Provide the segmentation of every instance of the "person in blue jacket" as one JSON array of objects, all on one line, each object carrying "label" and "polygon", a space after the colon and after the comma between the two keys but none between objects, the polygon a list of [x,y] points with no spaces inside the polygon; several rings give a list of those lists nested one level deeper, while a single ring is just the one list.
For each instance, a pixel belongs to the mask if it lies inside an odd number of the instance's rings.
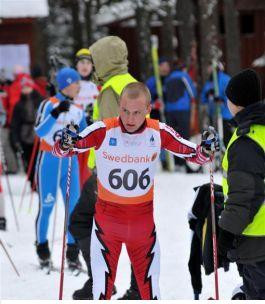
[{"label": "person in blue jacket", "polygon": [[[197,94],[196,89],[192,80],[188,73],[185,70],[185,66],[178,64],[176,69],[166,78],[165,83],[165,110],[166,120],[167,124],[182,135],[182,137],[188,140],[190,136],[190,124],[191,104],[194,100]],[[175,160],[176,167],[186,167],[184,160],[176,157]]]},{"label": "person in blue jacket", "polygon": [[[50,215],[57,200],[57,193],[59,186],[62,191],[64,202],[66,198],[68,159],[60,159],[52,155],[52,145],[61,137],[63,128],[72,123],[77,124],[82,131],[87,125],[84,112],[81,108],[74,104],[73,100],[79,92],[80,88],[80,76],[78,72],[71,68],[65,67],[58,71],[56,78],[59,91],[55,96],[43,101],[39,107],[36,120],[35,129],[36,134],[40,137],[40,144],[36,168],[37,174],[37,184],[40,201],[38,214],[36,220],[36,243],[37,253],[41,267],[49,267],[50,263],[50,253],[47,236]],[[79,176],[79,170],[77,156],[72,156],[72,166],[69,205],[69,218],[77,202],[80,195]],[[67,245],[66,258],[70,269],[75,269],[80,267],[80,263],[78,257],[79,250],[69,230],[67,233]]]},{"label": "person in blue jacket", "polygon": [[[161,120],[160,113],[161,107],[163,107],[162,101],[159,98],[157,91],[156,83],[156,79],[154,75],[147,79],[146,84],[151,94],[151,103],[152,109],[150,114],[150,118]],[[165,99],[165,93],[166,95],[165,88],[165,81],[171,70],[169,59],[166,57],[162,56],[159,60],[159,72],[161,80],[163,93],[163,99]]]},{"label": "person in blue jacket", "polygon": [[204,85],[202,89],[201,96],[201,101],[203,105],[208,105],[208,113],[210,120],[210,124],[216,125],[216,106],[219,102],[221,106],[221,112],[223,123],[223,142],[226,147],[232,135],[232,130],[229,121],[233,118],[228,108],[227,103],[227,97],[225,94],[225,90],[227,85],[231,78],[228,74],[224,73],[223,69],[224,69],[222,64],[218,62],[217,69],[217,74],[219,95],[215,96],[213,79],[213,75],[212,64],[210,63],[207,70],[209,78]]},{"label": "person in blue jacket", "polygon": [[[150,118],[156,119],[162,121],[161,112],[165,110],[163,108],[164,106],[163,101],[164,100],[160,100],[157,92],[156,81],[156,79],[154,75],[147,79],[146,83],[145,83],[149,90],[151,95],[151,104],[152,110],[151,108]],[[163,99],[165,98],[165,88],[164,84],[167,77],[170,73],[171,69],[170,63],[168,58],[164,56],[163,56],[159,58],[159,72],[161,80],[163,93]],[[161,163],[163,170],[169,170],[168,165],[166,161],[165,151],[161,149],[160,157]]]}]

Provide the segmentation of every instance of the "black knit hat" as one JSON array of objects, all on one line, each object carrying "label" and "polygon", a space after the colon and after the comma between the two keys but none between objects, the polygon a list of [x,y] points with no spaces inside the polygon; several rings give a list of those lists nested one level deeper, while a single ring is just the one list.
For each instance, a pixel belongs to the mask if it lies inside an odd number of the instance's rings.
[{"label": "black knit hat", "polygon": [[261,90],[261,82],[257,74],[254,70],[250,69],[245,69],[231,78],[229,82],[225,91],[226,95],[230,101],[234,104],[239,106],[246,107],[251,104],[261,101],[262,97]]}]

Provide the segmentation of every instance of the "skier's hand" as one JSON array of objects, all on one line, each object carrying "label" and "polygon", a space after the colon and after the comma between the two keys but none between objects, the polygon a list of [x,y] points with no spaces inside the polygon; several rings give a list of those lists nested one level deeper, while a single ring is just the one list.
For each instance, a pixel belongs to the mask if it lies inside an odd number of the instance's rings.
[{"label": "skier's hand", "polygon": [[68,100],[63,100],[65,101],[61,101],[58,106],[54,108],[51,112],[51,115],[55,118],[57,119],[60,114],[64,112],[68,112],[70,107],[70,101]]},{"label": "skier's hand", "polygon": [[79,131],[79,126],[72,123],[70,124],[68,124],[63,130],[62,134],[62,138],[60,141],[60,146],[62,149],[63,150],[72,150],[76,143],[80,138],[78,135]]},{"label": "skier's hand", "polygon": [[214,153],[215,152],[220,150],[220,143],[218,134],[212,126],[209,126],[208,129],[203,132],[202,137],[201,145],[202,149],[205,154],[210,155]]}]

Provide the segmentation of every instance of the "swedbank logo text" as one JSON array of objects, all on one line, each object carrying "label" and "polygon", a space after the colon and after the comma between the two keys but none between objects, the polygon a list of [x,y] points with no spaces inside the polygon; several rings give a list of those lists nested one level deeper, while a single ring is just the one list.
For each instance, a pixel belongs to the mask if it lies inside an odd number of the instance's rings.
[{"label": "swedbank logo text", "polygon": [[147,155],[139,157],[134,157],[127,154],[125,154],[121,156],[117,156],[109,154],[105,151],[103,151],[103,158],[111,161],[123,163],[146,163],[154,161],[157,155],[157,153],[154,153],[154,155],[150,156]]}]

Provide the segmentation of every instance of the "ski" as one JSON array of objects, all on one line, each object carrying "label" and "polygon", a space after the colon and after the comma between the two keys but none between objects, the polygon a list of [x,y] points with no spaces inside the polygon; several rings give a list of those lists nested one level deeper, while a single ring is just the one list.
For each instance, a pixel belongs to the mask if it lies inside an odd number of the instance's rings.
[{"label": "ski", "polygon": [[[52,271],[53,272],[60,273],[60,268],[53,265],[41,266],[42,265],[31,264],[31,266],[33,266],[38,270],[40,270],[47,275],[50,275]],[[79,276],[81,273],[86,274],[87,274],[87,272],[86,270],[82,268],[78,268],[73,270],[69,268],[67,268],[66,271],[66,273],[71,274],[73,276]]]}]

